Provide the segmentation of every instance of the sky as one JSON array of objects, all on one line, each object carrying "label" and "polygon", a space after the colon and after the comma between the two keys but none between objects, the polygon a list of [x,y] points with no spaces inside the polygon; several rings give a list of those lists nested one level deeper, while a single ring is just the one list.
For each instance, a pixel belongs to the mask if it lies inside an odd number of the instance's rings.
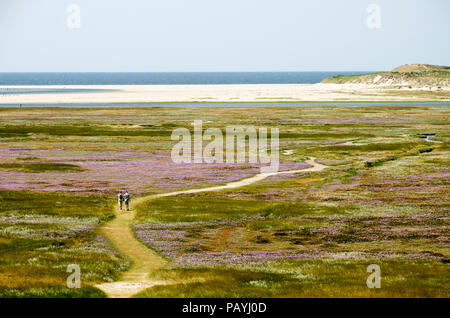
[{"label": "sky", "polygon": [[405,63],[421,63],[450,65],[450,0],[317,0],[313,1],[291,0],[57,0],[0,0],[0,72],[203,72],[226,71],[374,71],[389,70]]}]

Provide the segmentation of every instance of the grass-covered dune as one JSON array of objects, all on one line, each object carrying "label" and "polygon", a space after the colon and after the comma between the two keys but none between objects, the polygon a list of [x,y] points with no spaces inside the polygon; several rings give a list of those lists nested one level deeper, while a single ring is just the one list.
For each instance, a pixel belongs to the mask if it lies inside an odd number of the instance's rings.
[{"label": "grass-covered dune", "polygon": [[379,72],[357,75],[338,75],[326,78],[321,83],[354,84],[362,84],[388,86],[419,87],[432,87],[438,89],[450,86],[450,67],[446,66],[439,66],[424,64],[411,64],[398,67],[388,72]]}]

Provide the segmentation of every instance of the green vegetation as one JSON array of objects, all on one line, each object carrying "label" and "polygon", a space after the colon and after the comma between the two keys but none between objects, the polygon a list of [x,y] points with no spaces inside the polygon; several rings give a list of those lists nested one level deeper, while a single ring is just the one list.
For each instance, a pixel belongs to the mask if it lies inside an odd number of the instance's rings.
[{"label": "green vegetation", "polygon": [[39,158],[37,157],[24,157],[20,158],[17,158],[17,160],[28,161],[32,161],[39,160]]},{"label": "green vegetation", "polygon": [[60,171],[64,172],[69,171],[80,171],[84,169],[76,165],[71,164],[57,163],[4,163],[0,165],[0,169],[17,170],[19,171],[32,172]]},{"label": "green vegetation", "polygon": [[[150,218],[163,222],[195,221],[208,220],[217,220],[244,217],[242,216],[258,215],[262,214],[264,210],[271,203],[264,203],[262,207],[256,200],[234,200],[227,198],[219,198],[212,200],[211,196],[207,194],[202,193],[194,195],[180,195],[175,197],[165,198],[161,198],[145,202],[137,208],[136,219],[143,221]],[[189,209],[190,213],[186,213]]]},{"label": "green vegetation", "polygon": [[202,193],[190,195],[180,195],[173,197],[165,197],[145,202],[137,207],[136,222],[154,221],[163,222],[180,222],[203,221],[233,219],[237,219],[248,216],[278,217],[341,214],[352,209],[351,207],[335,206],[323,204],[317,204],[301,202],[288,203],[259,200],[251,200],[240,198],[235,198],[234,194],[242,192],[239,190],[231,190],[218,193]]},{"label": "green vegetation", "polygon": [[[128,261],[115,253],[105,239],[96,233],[95,229],[100,223],[112,217],[111,203],[105,197],[89,195],[80,195],[64,193],[38,193],[18,191],[0,191],[0,267],[0,297],[105,297],[104,293],[92,287],[93,283],[117,279],[120,271],[128,267]],[[66,269],[69,264],[79,264],[81,271],[82,289],[69,289],[66,285],[67,274]]]},{"label": "green vegetation", "polygon": [[[418,261],[405,262],[401,261],[383,261],[375,260],[361,261],[353,260],[323,261],[306,261],[288,261],[278,264],[272,264],[255,268],[220,268],[172,269],[158,274],[159,278],[174,279],[181,277],[191,277],[192,282],[180,285],[155,286],[140,293],[134,297],[188,298],[192,297],[233,298],[262,297],[304,297],[308,298],[325,297],[448,297],[448,280],[442,278],[449,274],[448,265]],[[378,263],[382,269],[382,281],[380,289],[368,289],[365,283],[367,276],[366,267],[373,263]],[[196,278],[201,281],[195,283]]]},{"label": "green vegetation", "polygon": [[[102,297],[106,296],[93,286],[98,283],[116,280],[130,264],[98,232],[97,227],[111,219],[117,189],[129,189],[134,197],[239,180],[260,170],[250,167],[194,165],[180,168],[170,164],[170,152],[175,142],[169,139],[173,128],[192,128],[193,119],[202,119],[204,129],[237,125],[280,128],[281,167],[288,169],[312,156],[328,167],[325,171],[279,175],[239,189],[160,198],[138,206],[133,228],[137,238],[168,260],[168,267],[150,274],[154,279],[183,282],[154,287],[140,293],[140,297],[449,297],[448,153],[449,149],[448,107],[429,104],[425,106],[324,107],[319,104],[313,107],[230,108],[108,108],[1,109],[0,140],[0,297]],[[67,264],[79,264],[82,271],[82,290],[66,289]],[[382,289],[366,288],[367,264],[379,264],[382,271]],[[435,143],[428,143],[423,137],[433,133]]]},{"label": "green vegetation", "polygon": [[0,137],[25,137],[33,135],[38,135],[40,134],[52,136],[170,136],[172,132],[171,130],[161,130],[156,127],[156,129],[149,127],[142,127],[127,129],[115,129],[108,126],[96,125],[98,126],[85,126],[76,124],[74,125],[66,126],[44,125],[36,125],[24,126],[8,125],[0,128]]},{"label": "green vegetation", "polygon": [[7,215],[11,214],[18,215],[44,215],[64,217],[96,217],[102,222],[109,220],[114,216],[112,209],[113,203],[107,195],[78,194],[58,192],[54,193],[44,193],[40,192],[0,190],[0,215]]},{"label": "green vegetation", "polygon": [[396,156],[391,156],[383,158],[382,158],[375,161],[368,161],[364,163],[364,165],[366,168],[377,167],[375,166],[380,166],[384,163],[389,161],[393,161],[398,159],[398,157]]}]

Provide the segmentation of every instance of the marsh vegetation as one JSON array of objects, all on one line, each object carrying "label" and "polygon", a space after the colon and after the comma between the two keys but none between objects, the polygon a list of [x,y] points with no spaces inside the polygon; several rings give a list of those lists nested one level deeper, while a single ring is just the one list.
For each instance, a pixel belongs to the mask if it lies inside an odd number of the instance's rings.
[{"label": "marsh vegetation", "polygon": [[[203,119],[204,128],[224,128],[229,125],[251,125],[257,127],[277,127],[280,131],[280,169],[289,170],[311,156],[329,167],[323,171],[274,176],[242,188],[209,193],[187,194],[148,201],[137,207],[133,228],[136,237],[167,260],[169,267],[148,274],[158,279],[198,278],[195,282],[153,287],[140,293],[139,297],[391,297],[449,297],[449,234],[448,211],[449,149],[448,108],[443,106],[383,107],[328,107],[316,106],[296,108],[190,108],[114,108],[2,109],[0,127],[0,296],[75,297],[105,297],[104,293],[93,286],[97,283],[117,280],[130,263],[98,231],[98,227],[113,218],[116,190],[126,189],[136,196],[221,184],[246,178],[259,172],[258,165],[196,164],[175,165],[170,158],[172,128],[191,127],[194,119]],[[82,289],[66,289],[66,265],[80,264],[82,272]],[[368,289],[366,267],[374,263],[382,266],[382,289]],[[428,143],[422,136],[430,134],[438,143]]]}]

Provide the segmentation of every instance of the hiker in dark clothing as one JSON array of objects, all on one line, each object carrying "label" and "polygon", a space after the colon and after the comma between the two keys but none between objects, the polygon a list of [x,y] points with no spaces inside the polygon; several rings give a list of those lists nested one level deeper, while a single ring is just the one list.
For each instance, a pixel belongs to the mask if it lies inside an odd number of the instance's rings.
[{"label": "hiker in dark clothing", "polygon": [[130,195],[127,190],[124,195],[124,196],[126,211],[129,211],[130,197]]},{"label": "hiker in dark clothing", "polygon": [[124,196],[121,190],[118,195],[118,202],[120,210],[122,210],[123,203],[124,199]]}]

